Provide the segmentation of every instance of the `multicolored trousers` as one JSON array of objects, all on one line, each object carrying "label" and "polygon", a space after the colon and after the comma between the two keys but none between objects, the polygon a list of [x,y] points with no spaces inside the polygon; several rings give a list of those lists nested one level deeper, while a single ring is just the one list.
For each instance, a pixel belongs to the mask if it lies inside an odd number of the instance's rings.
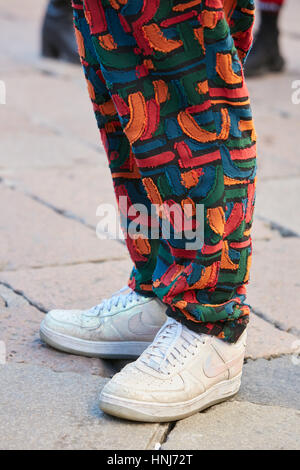
[{"label": "multicolored trousers", "polygon": [[[156,225],[159,237],[144,236],[126,237],[127,246],[134,265],[129,284],[136,291],[147,296],[156,296],[167,305],[167,314],[197,332],[214,335],[234,343],[246,327],[249,317],[249,306],[244,303],[252,253],[250,233],[254,208],[256,161],[255,133],[242,65],[251,45],[254,14],[254,0],[73,0],[75,28],[79,51],[100,133],[107,153],[117,199],[126,198],[127,209],[137,204],[150,209],[154,205],[156,209],[155,216],[141,214],[142,225]],[[188,249],[185,237],[178,238],[177,221],[184,220],[191,229],[195,227],[198,204],[203,208],[203,222],[204,240],[201,247]],[[120,203],[121,216],[125,232],[132,218]],[[177,208],[179,219],[168,210],[174,203]],[[170,223],[169,235],[165,236],[163,228],[166,221]]]}]

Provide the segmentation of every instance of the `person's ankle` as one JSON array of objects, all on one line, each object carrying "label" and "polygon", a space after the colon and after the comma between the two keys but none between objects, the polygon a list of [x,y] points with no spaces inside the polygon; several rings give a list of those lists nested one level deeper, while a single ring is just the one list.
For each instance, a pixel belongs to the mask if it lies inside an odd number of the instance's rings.
[{"label": "person's ankle", "polygon": [[261,16],[259,30],[265,37],[269,37],[269,35],[275,35],[275,33],[278,37],[279,31],[279,11],[274,12],[272,11],[261,11]]}]

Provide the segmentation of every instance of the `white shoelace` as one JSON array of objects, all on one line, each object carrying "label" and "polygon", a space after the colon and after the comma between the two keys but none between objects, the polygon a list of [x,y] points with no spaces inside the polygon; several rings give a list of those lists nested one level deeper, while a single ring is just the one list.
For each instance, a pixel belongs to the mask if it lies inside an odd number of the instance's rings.
[{"label": "white shoelace", "polygon": [[143,297],[134,291],[130,289],[130,291],[126,294],[123,293],[129,289],[127,285],[121,289],[112,295],[109,299],[105,299],[99,304],[93,307],[89,310],[89,314],[93,316],[97,316],[101,314],[104,310],[110,312],[114,306],[115,307],[121,306],[125,309],[128,305],[133,303],[134,301],[138,301]]},{"label": "white shoelace", "polygon": [[205,335],[200,335],[187,328],[178,322],[169,317],[157,334],[153,342],[140,357],[141,361],[149,367],[157,371],[166,374],[170,374],[170,368],[175,367],[179,363],[183,365],[186,358],[191,355],[195,355],[195,352],[199,344],[205,342]]}]

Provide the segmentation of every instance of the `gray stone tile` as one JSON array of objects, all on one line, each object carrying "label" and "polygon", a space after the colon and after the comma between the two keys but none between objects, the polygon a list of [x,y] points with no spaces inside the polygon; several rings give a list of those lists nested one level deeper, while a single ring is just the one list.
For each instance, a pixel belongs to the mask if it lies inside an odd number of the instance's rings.
[{"label": "gray stone tile", "polygon": [[2,186],[0,188],[1,214],[0,231],[1,235],[0,270],[13,270],[26,267],[32,267],[51,266],[87,262],[99,262],[109,259],[126,259],[127,253],[124,246],[114,240],[100,240],[92,230],[75,221],[63,217],[47,207],[18,192]]},{"label": "gray stone tile", "polygon": [[[300,173],[298,134],[300,119],[300,115],[293,116],[287,111],[266,110],[267,103],[263,103],[262,107],[254,105],[254,112],[255,124],[258,136],[257,145],[258,183],[257,194],[258,200],[260,196],[260,186],[265,184],[265,180],[274,179],[274,184],[279,178],[277,192],[283,197],[284,192],[280,189],[280,179],[299,177]],[[290,89],[292,84],[289,84]]]},{"label": "gray stone tile", "polygon": [[[15,171],[3,176],[5,183],[14,187],[23,192],[28,193],[55,207],[57,209],[76,216],[86,223],[92,226],[96,226],[100,219],[96,214],[97,207],[101,204],[110,204],[116,207],[115,195],[108,165],[103,166],[98,163],[97,165],[84,166],[75,165],[71,168],[29,169],[15,169]],[[267,236],[267,229],[264,230],[259,228],[260,237]]]},{"label": "gray stone tile", "polygon": [[167,440],[161,449],[182,450],[279,450],[300,449],[299,435],[300,429],[300,413],[296,410],[274,406],[265,406],[244,402],[233,401],[217,405],[204,412],[196,414],[177,423],[174,429],[169,435]]},{"label": "gray stone tile", "polygon": [[[298,119],[300,113],[299,106],[293,104],[291,97],[292,97],[292,82],[298,79],[298,71],[289,71],[278,74],[268,74],[263,77],[247,78],[247,85],[249,89],[255,119],[264,115],[270,117],[264,124],[261,120],[261,125],[265,124],[266,129],[272,129],[272,119],[277,127],[277,116],[287,119],[293,118]],[[260,132],[257,139],[260,140]],[[262,126],[261,131],[264,129]]]},{"label": "gray stone tile", "polygon": [[[300,358],[295,356],[293,363],[293,355],[284,357],[271,360],[260,359],[255,361],[249,360],[244,366],[241,389],[236,399],[240,401],[247,401],[252,403],[284,407],[289,408],[300,409]],[[300,350],[300,341],[297,348]]]},{"label": "gray stone tile", "polygon": [[18,75],[8,76],[7,80],[7,87],[10,91],[10,96],[9,105],[26,115],[30,121],[44,127],[68,138],[77,146],[81,143],[85,143],[95,148],[98,143],[100,147],[100,138],[99,133],[90,102],[82,70],[78,66],[77,76],[70,79],[62,79],[61,74],[55,75],[44,74],[33,68],[31,74],[22,77],[22,82],[20,87],[20,79]]},{"label": "gray stone tile", "polygon": [[299,314],[300,304],[300,291],[299,272],[300,250],[300,242],[299,238],[288,238],[283,237],[269,241],[256,241],[254,244],[254,251],[250,282],[248,290],[248,301],[255,311],[260,312],[268,319],[291,333],[296,334],[300,332],[300,318]]},{"label": "gray stone tile", "polygon": [[56,373],[45,368],[36,366],[7,364],[0,367],[0,449],[87,449],[106,450],[146,449],[159,428],[159,424],[147,424],[122,421],[103,414],[98,407],[98,394],[105,383],[105,379],[73,373]]},{"label": "gray stone tile", "polygon": [[258,186],[257,193],[256,207],[255,212],[257,216],[263,217],[270,221],[271,221],[300,236],[300,218],[299,203],[300,175],[299,177],[284,179],[277,179],[265,181],[261,181]]},{"label": "gray stone tile", "polygon": [[7,174],[12,173],[12,169],[21,168],[69,168],[75,165],[82,165],[82,172],[85,166],[92,163],[95,167],[98,163],[99,157],[96,151],[90,149],[81,143],[76,143],[68,138],[59,136],[52,133],[41,135],[37,132],[33,133],[27,133],[20,131],[16,141],[13,135],[6,134],[2,139],[1,154],[0,160],[1,166],[1,176]]},{"label": "gray stone tile", "polygon": [[268,322],[260,318],[252,312],[250,316],[250,321],[247,329],[248,333],[246,352],[246,358],[256,359],[259,358],[272,358],[277,357],[283,354],[292,354],[294,351],[294,345],[298,338],[294,335],[278,329]]},{"label": "gray stone tile", "polygon": [[99,375],[105,377],[111,377],[115,372],[118,367],[118,361],[106,361],[95,358],[90,358],[66,354],[55,350],[45,345],[39,338],[39,328],[44,314],[32,306],[21,296],[16,294],[12,291],[0,284],[0,341],[5,341],[7,361],[11,363],[27,364],[43,366],[51,369],[57,372],[74,372],[86,375]]},{"label": "gray stone tile", "polygon": [[100,263],[92,263],[36,269],[26,269],[13,272],[0,272],[0,283],[6,283],[16,291],[21,293],[42,310],[47,311],[54,308],[89,308],[99,303],[104,298],[108,297],[126,284],[132,267],[131,261],[112,261]]},{"label": "gray stone tile", "polygon": [[252,238],[256,243],[256,240],[261,240],[268,241],[272,239],[280,237],[280,233],[276,230],[274,230],[268,222],[263,220],[258,217],[255,217],[254,220],[252,230]]}]

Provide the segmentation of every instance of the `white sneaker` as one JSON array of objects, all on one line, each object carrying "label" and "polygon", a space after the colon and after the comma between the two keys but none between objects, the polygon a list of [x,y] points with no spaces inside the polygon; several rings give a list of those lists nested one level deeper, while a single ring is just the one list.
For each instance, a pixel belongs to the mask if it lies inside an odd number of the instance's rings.
[{"label": "white sneaker", "polygon": [[246,339],[246,331],[235,344],[229,344],[215,337],[196,333],[172,319],[168,318],[152,343],[136,361],[127,365],[105,385],[100,396],[100,408],[105,412],[122,418],[139,421],[158,422],[178,420],[184,418],[226,399],[237,393],[240,386]]},{"label": "white sneaker", "polygon": [[52,310],[45,317],[41,324],[40,331],[41,339],[54,348],[71,353],[94,357],[109,358],[136,358],[148,347],[167,318],[165,314],[166,306],[156,299],[142,296],[133,291],[126,286],[109,299],[104,299],[102,303],[88,310]]}]

